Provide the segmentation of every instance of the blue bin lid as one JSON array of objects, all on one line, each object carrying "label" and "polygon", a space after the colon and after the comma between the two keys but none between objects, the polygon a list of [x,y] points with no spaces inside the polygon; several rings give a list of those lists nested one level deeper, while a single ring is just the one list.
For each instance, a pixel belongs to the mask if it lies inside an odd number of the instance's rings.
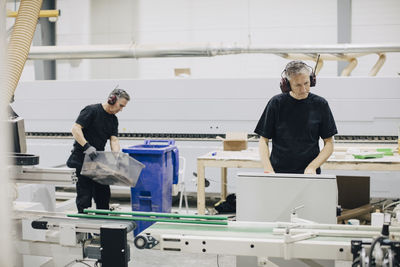
[{"label": "blue bin lid", "polygon": [[[173,140],[145,140],[144,144],[139,145],[131,146],[127,148],[123,148],[122,151],[126,153],[133,154],[163,154],[177,148],[175,145],[175,141]],[[151,144],[153,143],[165,143],[163,144]]]}]

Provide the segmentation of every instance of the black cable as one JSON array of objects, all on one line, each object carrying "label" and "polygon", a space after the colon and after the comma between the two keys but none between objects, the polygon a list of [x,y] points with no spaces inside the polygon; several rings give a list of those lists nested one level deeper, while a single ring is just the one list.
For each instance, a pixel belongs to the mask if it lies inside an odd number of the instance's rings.
[{"label": "black cable", "polygon": [[91,267],[92,266],[86,263],[82,260],[77,260],[77,262],[81,263],[87,266]]},{"label": "black cable", "polygon": [[386,252],[383,257],[383,261],[386,259],[388,259],[388,263],[389,261],[389,252],[387,249]]},{"label": "black cable", "polygon": [[76,260],[74,260],[70,262],[65,265],[64,267],[68,267],[69,266],[73,263],[76,263]]},{"label": "black cable", "polygon": [[352,267],[356,267],[361,266],[360,262],[361,263],[360,255],[359,257],[358,257],[353,261],[352,266]]},{"label": "black cable", "polygon": [[376,238],[371,245],[371,247],[369,253],[369,261],[368,266],[371,267],[372,267],[372,257],[373,251],[375,247],[375,246],[379,241],[379,243],[387,237],[381,236],[377,238]]},{"label": "black cable", "polygon": [[376,205],[379,204],[388,200],[389,199],[384,199],[373,203],[369,203],[372,205]]},{"label": "black cable", "polygon": [[84,260],[78,260],[76,259],[70,262],[66,265],[63,267],[67,267],[72,265],[70,264],[79,263],[80,263],[90,267],[92,267],[92,266],[84,262]]},{"label": "black cable", "polygon": [[217,254],[217,267],[219,267],[219,254]]}]

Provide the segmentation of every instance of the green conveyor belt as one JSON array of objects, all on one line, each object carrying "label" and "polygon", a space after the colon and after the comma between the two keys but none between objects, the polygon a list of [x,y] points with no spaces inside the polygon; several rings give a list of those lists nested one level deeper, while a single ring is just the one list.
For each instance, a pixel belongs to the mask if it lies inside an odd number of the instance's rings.
[{"label": "green conveyor belt", "polygon": [[229,217],[223,216],[218,216],[196,215],[189,215],[170,213],[166,213],[146,212],[142,212],[138,211],[128,212],[113,211],[107,210],[89,209],[85,209],[84,212],[87,213],[103,214],[118,215],[128,215],[144,217],[157,217],[178,218],[188,218],[192,219],[213,220],[222,220],[227,221]]},{"label": "green conveyor belt", "polygon": [[182,219],[154,218],[147,217],[121,216],[96,215],[86,214],[69,214],[66,216],[71,217],[85,218],[94,219],[119,220],[130,221],[146,221],[161,222],[178,223],[199,224],[220,225],[227,225],[228,223],[227,221],[223,221],[201,220],[186,220]]}]

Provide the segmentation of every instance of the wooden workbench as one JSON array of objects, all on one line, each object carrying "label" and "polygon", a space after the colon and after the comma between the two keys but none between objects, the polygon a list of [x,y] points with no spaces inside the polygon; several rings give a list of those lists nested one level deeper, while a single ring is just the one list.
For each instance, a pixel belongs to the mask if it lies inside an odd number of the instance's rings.
[{"label": "wooden workbench", "polygon": [[[248,150],[240,151],[213,151],[197,158],[197,204],[198,214],[202,215],[205,214],[205,167],[217,167],[221,168],[221,200],[225,200],[227,195],[227,168],[263,168],[259,156],[258,149],[250,148]],[[387,156],[377,159],[356,159],[350,154],[343,155],[343,151],[347,151],[350,147],[353,149],[359,149],[363,151],[372,150],[378,147],[384,147],[397,149],[397,145],[370,145],[366,147],[365,145],[360,146],[352,144],[342,144],[336,145],[335,143],[335,151],[325,164],[320,167],[324,170],[345,170],[368,171],[400,171],[400,157],[397,153],[393,156]]]}]

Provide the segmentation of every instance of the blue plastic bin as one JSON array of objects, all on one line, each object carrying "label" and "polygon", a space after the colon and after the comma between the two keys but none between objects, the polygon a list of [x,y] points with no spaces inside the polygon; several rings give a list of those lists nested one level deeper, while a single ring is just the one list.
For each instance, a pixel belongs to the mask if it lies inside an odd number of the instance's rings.
[{"label": "blue plastic bin", "polygon": [[[178,183],[179,163],[179,152],[174,140],[145,140],[143,144],[124,148],[122,151],[129,154],[130,156],[144,164],[147,167],[143,168],[135,187],[131,189],[131,195],[132,211],[138,211],[163,212],[171,213],[172,199],[172,184]],[[137,227],[134,232],[135,236],[154,223],[151,222],[137,221]]]}]

